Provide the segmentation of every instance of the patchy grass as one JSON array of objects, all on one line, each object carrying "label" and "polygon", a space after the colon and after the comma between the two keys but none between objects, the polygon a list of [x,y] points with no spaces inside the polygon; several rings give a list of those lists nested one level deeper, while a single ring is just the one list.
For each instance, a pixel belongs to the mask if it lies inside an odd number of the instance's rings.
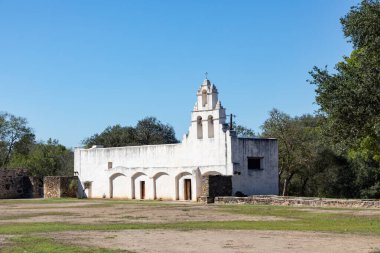
[{"label": "patchy grass", "polygon": [[143,219],[147,219],[150,217],[144,216],[134,216],[129,215],[121,217],[123,219],[130,219],[134,220]]},{"label": "patchy grass", "polygon": [[41,213],[27,213],[15,215],[1,216],[0,215],[0,220],[13,220],[29,218],[44,216],[77,216],[77,214],[66,212],[45,212]]},{"label": "patchy grass", "polygon": [[[364,217],[370,216],[380,218],[380,209],[354,209],[332,208],[295,207],[285,206],[258,205],[257,205],[219,205],[218,207],[220,211],[247,215],[262,216],[274,216],[293,219],[302,218],[306,219],[311,218],[318,216],[328,216],[327,218],[336,216],[355,217],[359,216]],[[374,210],[373,214],[370,215],[366,214],[361,216],[361,211],[367,211],[369,210]],[[337,211],[335,212],[318,212],[323,210],[330,211]]]},{"label": "patchy grass", "polygon": [[[179,203],[171,202],[164,202],[156,200],[129,200],[107,199],[86,199],[64,198],[50,198],[48,199],[20,199],[0,200],[0,206],[6,205],[10,208],[25,209],[30,209],[28,204],[33,205],[42,205],[40,206],[33,206],[33,209],[54,209],[58,208],[62,209],[71,208],[103,208],[112,207],[116,205],[132,205],[153,206],[158,207],[177,206]],[[65,204],[74,204],[72,205],[63,205]],[[19,206],[20,203],[23,206]],[[187,206],[186,204],[182,206]],[[57,204],[59,205],[52,205]],[[74,205],[79,204],[81,205]]]},{"label": "patchy grass", "polygon": [[84,201],[86,201],[86,199],[66,198],[52,198],[46,199],[40,198],[42,199],[10,199],[0,200],[0,205],[7,204],[5,205],[12,204],[43,204],[62,203],[76,203]]},{"label": "patchy grass", "polygon": [[[338,211],[343,210],[342,212],[313,212],[322,208],[302,207],[274,206],[240,205],[220,205],[211,207],[213,210],[218,211],[251,216],[270,216],[284,218],[284,220],[280,220],[246,221],[242,220],[236,221],[211,221],[207,222],[203,221],[149,223],[138,222],[128,223],[128,219],[138,220],[149,218],[144,216],[137,216],[128,215],[121,217],[126,219],[122,224],[121,221],[109,222],[105,224],[100,223],[80,224],[48,222],[44,223],[22,223],[2,224],[0,227],[0,234],[9,234],[14,235],[41,232],[78,231],[89,231],[93,230],[104,231],[136,229],[160,229],[183,230],[233,230],[237,229],[248,230],[274,230],[307,231],[365,234],[380,235],[380,214],[366,215],[360,215],[360,211],[356,212],[353,210],[348,212],[344,212],[352,209],[333,209]],[[143,205],[155,207],[172,207],[187,213],[198,204],[186,204],[175,202],[145,201],[132,200],[94,200],[52,199],[42,200],[28,200],[25,202],[33,204],[43,203],[40,207],[51,207],[43,205],[46,203],[63,203],[62,205],[58,205],[54,208],[64,208],[66,203],[74,203],[79,202],[83,205],[78,205],[73,208],[93,207],[98,208],[103,207],[118,208],[124,205]],[[71,215],[70,213],[60,212],[47,212],[45,213],[18,215],[0,218],[1,219],[11,219],[24,218],[45,215]],[[17,204],[18,202],[10,201]]]},{"label": "patchy grass", "polygon": [[82,253],[99,253],[103,252],[106,253],[125,252],[129,251],[120,251],[107,249],[87,248],[55,242],[54,240],[40,237],[22,236],[24,237],[15,237],[10,239],[11,243],[6,246],[1,252],[8,253],[22,253],[26,252],[31,253],[48,253],[52,252],[61,253],[71,252]]},{"label": "patchy grass", "polygon": [[375,234],[380,235],[380,215],[362,216],[355,212],[345,213],[322,213],[314,212],[309,209],[304,211],[302,208],[281,206],[266,206],[244,205],[227,205],[223,206],[220,206],[220,210],[226,212],[256,216],[272,216],[292,219],[288,221],[264,222],[267,229],[274,230],[312,231],[347,233],[352,233]]},{"label": "patchy grass", "polygon": [[154,224],[148,223],[137,223],[130,224],[126,223],[110,224],[78,224],[56,223],[40,223],[18,224],[2,225],[0,228],[0,234],[22,234],[36,232],[82,231],[88,231],[92,230],[105,231],[128,230],[135,229],[160,229],[183,230],[274,230],[309,231],[367,234],[380,235],[380,219],[371,217],[347,217],[343,215],[317,214],[307,217],[307,215],[300,219],[300,214],[296,220],[272,221],[213,221],[205,222],[201,221],[193,222],[165,223],[158,223]]}]

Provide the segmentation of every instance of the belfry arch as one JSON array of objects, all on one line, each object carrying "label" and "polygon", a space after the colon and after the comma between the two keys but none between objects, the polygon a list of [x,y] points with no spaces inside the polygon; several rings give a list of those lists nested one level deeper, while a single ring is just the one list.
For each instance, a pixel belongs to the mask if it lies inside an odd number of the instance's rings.
[{"label": "belfry arch", "polygon": [[210,115],[208,118],[208,138],[214,138],[214,121],[213,116]]},{"label": "belfry arch", "polygon": [[207,92],[208,91],[204,90],[202,92],[202,105],[204,108],[207,104]]},{"label": "belfry arch", "polygon": [[203,139],[203,131],[202,118],[203,117],[199,116],[197,118],[197,138],[199,139]]}]

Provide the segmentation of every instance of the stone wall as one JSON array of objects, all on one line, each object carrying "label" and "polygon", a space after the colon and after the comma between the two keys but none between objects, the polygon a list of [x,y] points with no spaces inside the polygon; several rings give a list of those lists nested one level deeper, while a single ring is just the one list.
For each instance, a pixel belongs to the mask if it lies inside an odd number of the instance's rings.
[{"label": "stone wall", "polygon": [[201,196],[198,200],[198,201],[203,202],[212,203],[215,197],[220,196],[231,196],[232,194],[232,183],[231,176],[214,175],[210,175],[208,176],[202,176],[201,192]]},{"label": "stone wall", "polygon": [[44,177],[44,197],[47,198],[52,198],[71,197],[75,198],[78,197],[78,185],[79,181],[77,176],[47,176],[49,177]]},{"label": "stone wall", "polygon": [[41,177],[29,177],[29,180],[31,184],[32,190],[31,195],[27,197],[30,198],[43,198],[43,193],[44,195],[43,188],[43,178]]},{"label": "stone wall", "polygon": [[214,202],[218,204],[245,204],[268,205],[297,206],[325,207],[357,208],[380,208],[380,200],[366,199],[335,199],[325,198],[291,197],[274,196],[262,195],[256,195],[258,196],[242,197],[215,197]]},{"label": "stone wall", "polygon": [[42,178],[34,177],[30,176],[30,175],[26,169],[0,169],[0,199],[6,199],[29,198],[39,198],[43,197],[43,193],[42,186],[43,188]]}]

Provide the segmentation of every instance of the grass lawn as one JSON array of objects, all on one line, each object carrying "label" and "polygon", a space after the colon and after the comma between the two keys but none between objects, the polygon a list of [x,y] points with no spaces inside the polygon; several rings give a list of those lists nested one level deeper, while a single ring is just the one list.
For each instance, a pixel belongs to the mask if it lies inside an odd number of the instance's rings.
[{"label": "grass lawn", "polygon": [[102,252],[106,253],[123,252],[129,252],[127,251],[119,251],[107,249],[101,249],[85,248],[73,245],[69,245],[61,243],[54,242],[53,240],[45,238],[32,236],[24,236],[22,237],[16,237],[11,239],[8,247],[7,247],[1,252],[8,253],[49,253],[53,252],[60,253],[72,252],[81,253],[98,253]]},{"label": "grass lawn", "polygon": [[[248,205],[212,205],[208,206],[176,202],[145,201],[111,200],[41,199],[35,200],[0,200],[0,208],[8,208],[16,212],[9,211],[6,215],[0,216],[0,235],[9,235],[6,240],[6,247],[0,248],[0,252],[118,252],[110,250],[82,248],[78,246],[74,246],[43,237],[43,233],[70,231],[108,231],[156,229],[179,230],[268,230],[291,231],[307,231],[341,233],[364,235],[380,235],[380,210],[374,210],[368,213],[368,209],[317,208]],[[193,214],[200,215],[210,215],[216,213],[241,218],[235,220],[218,220],[202,221],[196,220],[183,221],[179,219],[172,222],[164,221],[152,223],[144,221],[150,218],[135,212],[132,216],[128,211],[149,209],[155,216],[159,209],[164,210],[175,210],[186,213],[191,218]],[[78,215],[78,210],[86,216],[86,209],[101,213],[106,209],[113,212],[122,206],[121,212],[125,212],[122,216],[124,220],[102,223],[95,222],[75,223],[82,217]],[[57,222],[17,222],[18,219],[34,218],[38,216],[59,216],[71,218],[70,222],[62,222],[59,218]],[[269,216],[278,218],[273,220],[264,220],[251,221],[249,216]],[[60,210],[50,212],[42,209],[50,209],[53,205]],[[24,211],[29,208],[35,211],[28,213]],[[241,216],[248,218],[242,221]],[[70,206],[75,209],[65,209]],[[17,210],[24,210],[20,214]],[[34,212],[41,209],[40,213]],[[133,218],[133,224],[129,219]],[[73,203],[77,204],[74,208]]]},{"label": "grass lawn", "polygon": [[[195,221],[168,223],[124,223],[102,224],[80,224],[49,222],[24,223],[4,224],[0,226],[0,234],[24,234],[38,232],[46,232],[92,230],[98,230],[102,231],[107,230],[144,229],[212,230],[217,229],[238,230],[236,229],[249,230],[280,230],[303,231],[314,231],[344,233],[354,233],[380,235],[380,217],[375,215],[357,215],[354,210],[347,213],[312,212],[303,208],[295,207],[273,206],[235,205],[220,205],[217,210],[220,212],[224,212],[247,215],[248,216],[269,216],[285,218],[289,220],[259,221],[243,221],[239,220],[233,221]],[[99,202],[100,207],[111,207],[116,204],[132,204],[151,205],[162,204],[158,202],[125,201],[111,201]],[[6,216],[0,219],[6,219],[17,218],[17,216],[7,217]],[[179,208],[174,204],[168,204],[174,208]],[[60,215],[60,213],[51,213],[51,215]],[[53,200],[46,203],[51,203],[58,200]],[[187,210],[191,215],[191,209],[186,209]],[[330,208],[326,210],[335,210]],[[338,211],[343,209],[335,209]],[[31,214],[30,217],[35,216]]]},{"label": "grass lawn", "polygon": [[[287,218],[291,220],[279,221],[256,222],[257,229],[280,230],[305,231],[333,232],[340,233],[350,233],[371,234],[380,235],[380,215],[361,215],[357,212],[364,209],[353,210],[355,209],[329,208],[318,208],[314,210],[317,212],[309,211],[315,208],[307,208],[280,206],[265,206],[243,205],[227,205],[221,206],[221,210],[224,211],[235,213],[258,216],[271,216]],[[318,210],[335,211],[335,212],[318,212]],[[342,212],[344,211],[351,211],[349,212]]]}]

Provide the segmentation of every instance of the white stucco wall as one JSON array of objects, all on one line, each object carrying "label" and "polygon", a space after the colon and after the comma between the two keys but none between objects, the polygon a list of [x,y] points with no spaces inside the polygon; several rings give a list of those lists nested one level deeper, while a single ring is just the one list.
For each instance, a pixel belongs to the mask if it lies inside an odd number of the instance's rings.
[{"label": "white stucco wall", "polygon": [[[166,199],[183,199],[183,178],[175,178],[182,173],[187,173],[193,176],[197,173],[193,172],[199,170],[199,175],[212,171],[216,171],[223,175],[228,173],[226,163],[226,147],[224,139],[218,140],[214,138],[212,139],[197,140],[195,142],[184,140],[181,144],[159,145],[130,147],[112,148],[75,149],[75,170],[77,171],[82,182],[88,181],[92,182],[92,197],[101,197],[105,195],[107,197],[140,198],[140,181],[145,181],[145,195],[147,199],[161,198]],[[195,201],[197,196],[196,189],[196,181],[192,182],[193,198]],[[128,183],[125,190],[121,190],[119,186],[114,187],[116,183],[125,185],[124,181]],[[108,162],[112,162],[112,168],[108,169]],[[179,189],[175,188],[176,180],[178,185]],[[155,196],[155,191],[159,194]]]},{"label": "white stucco wall", "polygon": [[[233,133],[223,128],[226,121],[226,113],[219,100],[216,87],[206,80],[197,92],[198,99],[191,116],[191,123],[188,134],[184,136],[182,142],[177,144],[118,147],[112,148],[92,148],[88,149],[80,148],[75,149],[75,158],[74,167],[82,183],[91,181],[91,197],[98,198],[107,197],[141,199],[140,182],[145,181],[145,199],[159,199],[184,200],[184,179],[191,179],[192,200],[197,200],[201,191],[201,175],[210,174],[233,175],[233,192],[240,191],[246,194],[277,194],[278,181],[277,156],[277,142],[270,140],[264,141],[238,139]],[[248,172],[244,170],[247,156],[264,156],[265,170],[258,172]],[[207,96],[207,104],[202,104],[202,93],[205,89]],[[208,125],[211,117],[213,121],[213,135],[209,135],[210,130]],[[198,138],[198,129],[202,130],[202,139]],[[240,176],[233,173],[237,170],[241,171]],[[107,167],[112,162],[111,168]],[[90,193],[87,188],[86,193]]]}]

